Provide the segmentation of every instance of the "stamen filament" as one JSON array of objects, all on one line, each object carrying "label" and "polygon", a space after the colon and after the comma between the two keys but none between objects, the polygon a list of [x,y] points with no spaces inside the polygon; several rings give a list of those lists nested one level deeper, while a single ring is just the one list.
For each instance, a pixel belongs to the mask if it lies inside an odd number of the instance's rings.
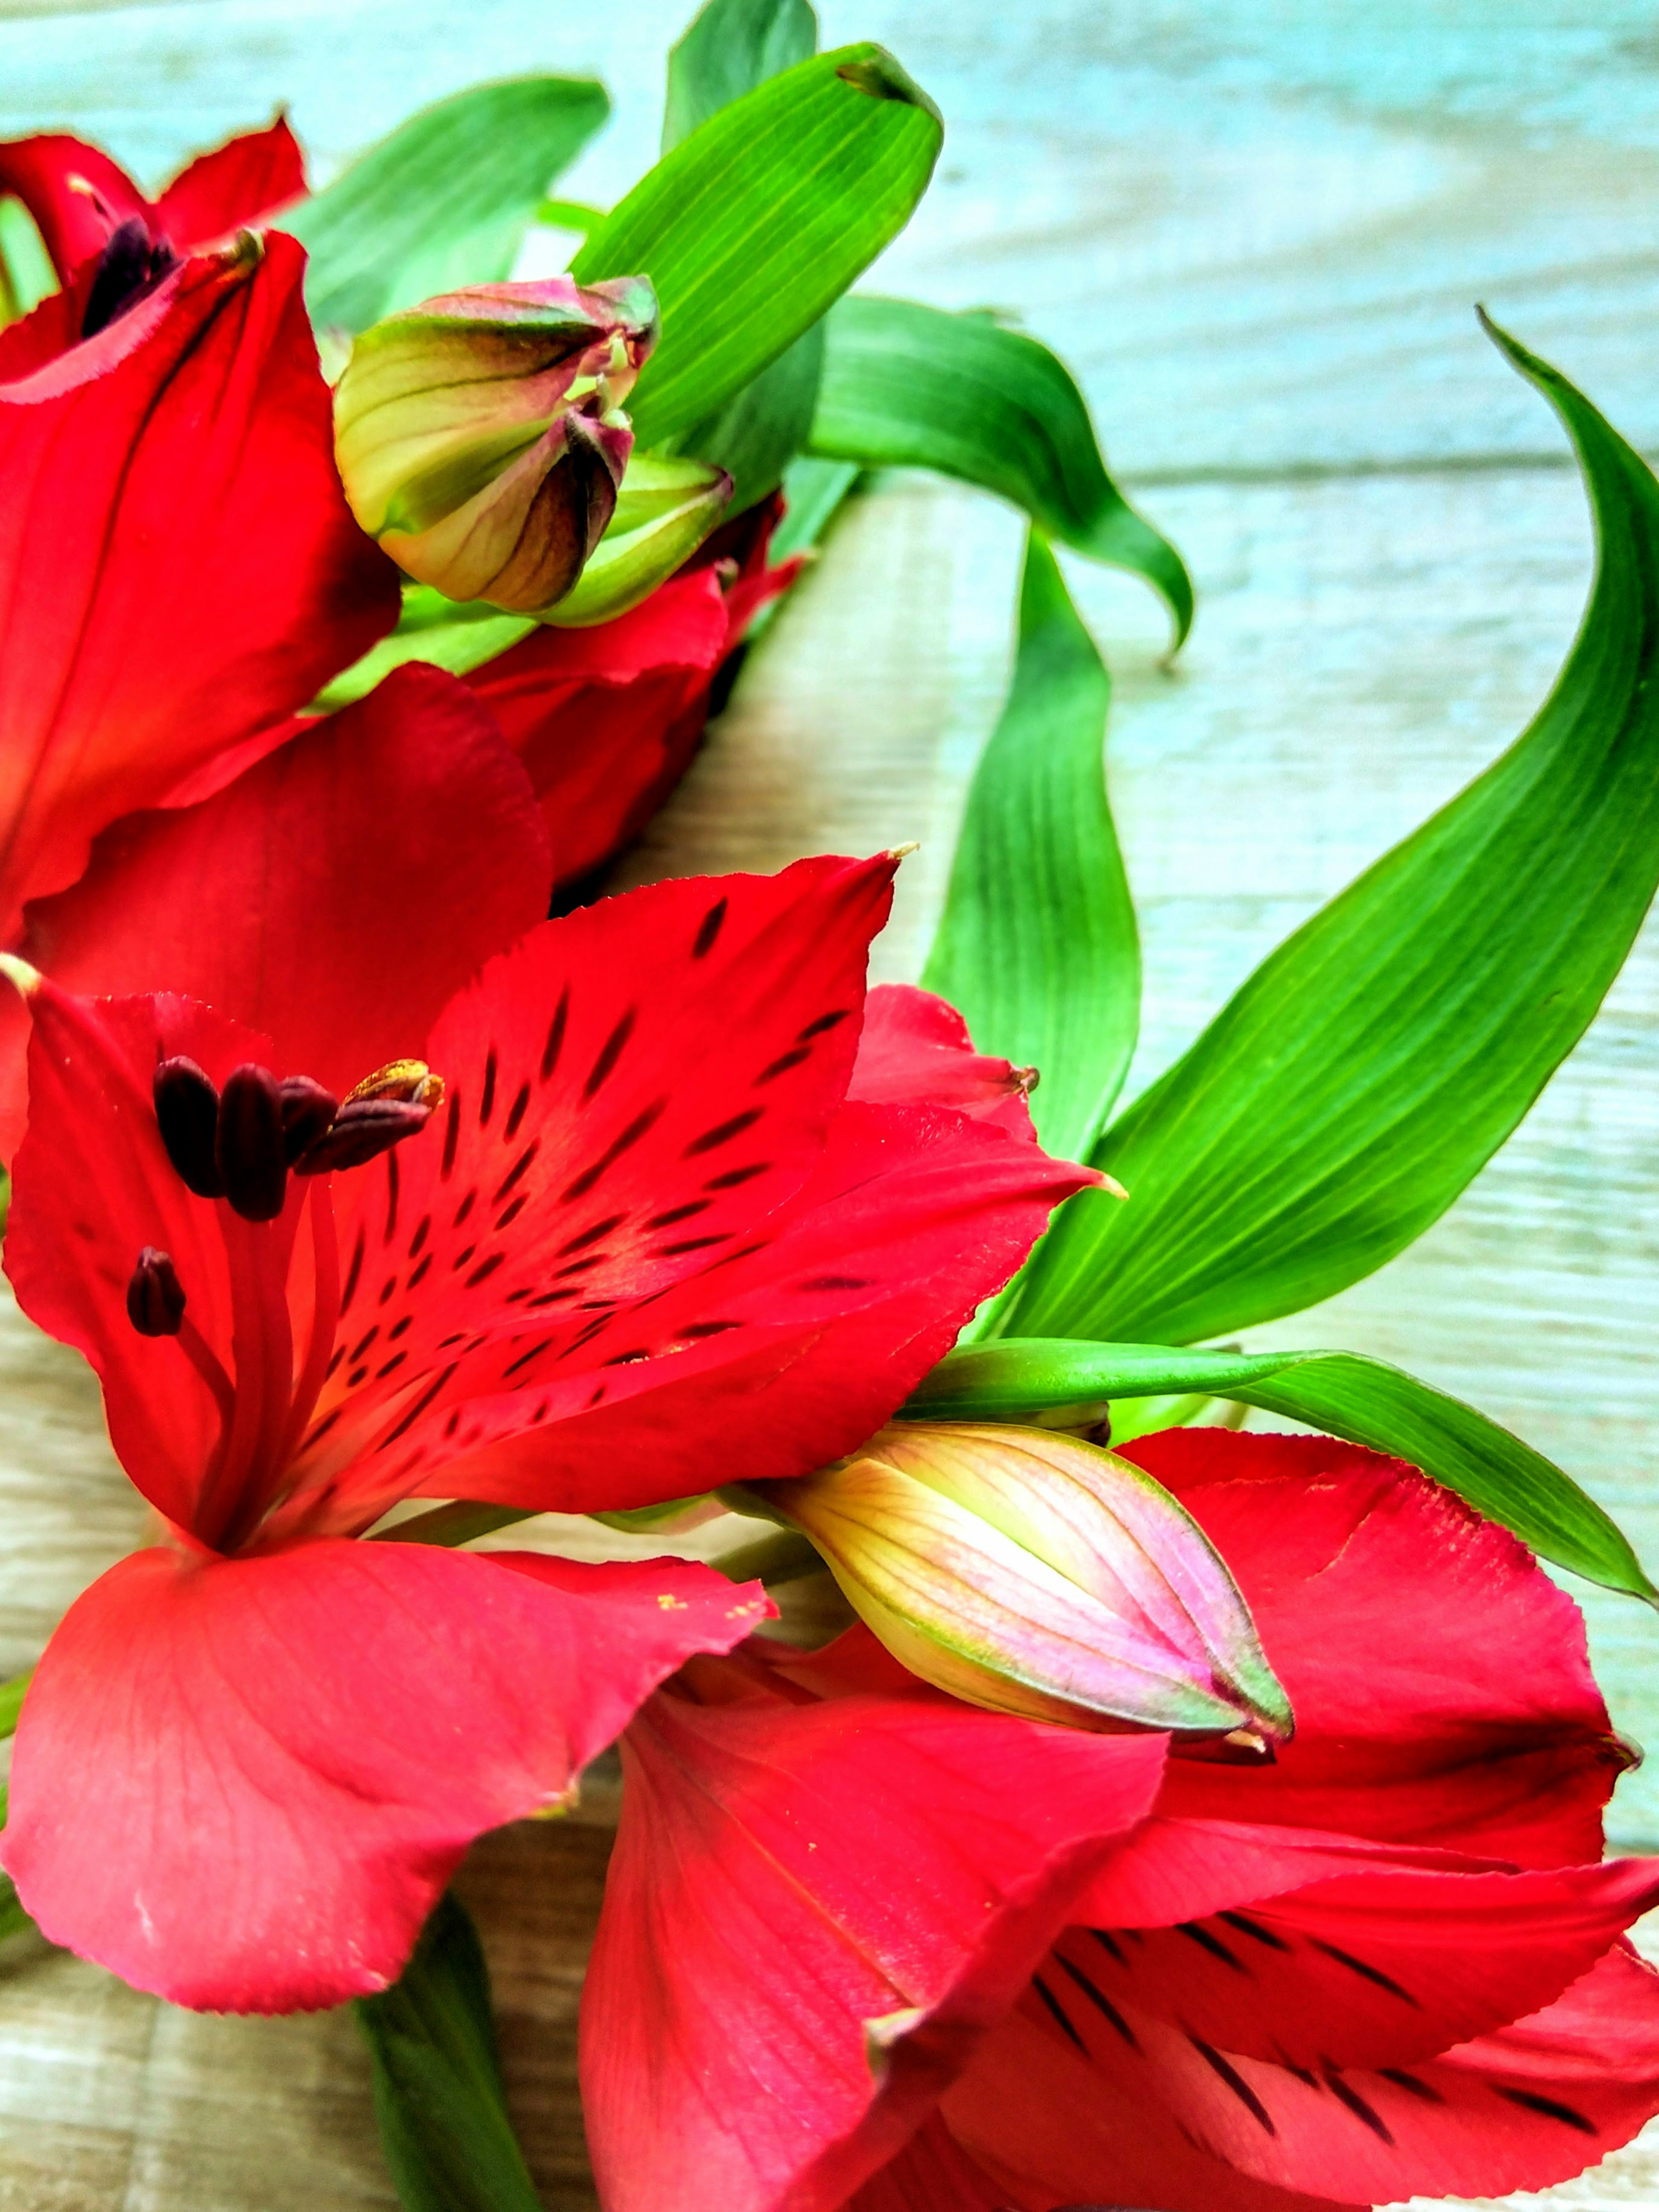
[{"label": "stamen filament", "polygon": [[331,1178],[325,1175],[310,1181],[309,1204],[314,1267],[313,1309],[307,1360],[296,1387],[283,1441],[282,1456],[284,1468],[293,1460],[325,1382],[339,1319],[341,1280],[337,1237],[331,1199]]},{"label": "stamen filament", "polygon": [[174,1339],[213,1394],[219,1408],[222,1426],[221,1449],[227,1439],[234,1421],[235,1390],[230,1376],[198,1327],[186,1315],[180,1323]]}]

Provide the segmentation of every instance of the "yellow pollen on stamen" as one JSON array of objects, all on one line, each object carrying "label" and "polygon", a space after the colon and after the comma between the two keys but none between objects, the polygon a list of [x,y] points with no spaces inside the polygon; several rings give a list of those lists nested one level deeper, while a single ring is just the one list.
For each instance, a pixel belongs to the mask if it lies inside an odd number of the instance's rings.
[{"label": "yellow pollen on stamen", "polygon": [[391,1061],[363,1079],[349,1091],[343,1105],[367,1099],[391,1099],[424,1105],[434,1110],[442,1104],[447,1091],[444,1079],[422,1061],[410,1058]]}]

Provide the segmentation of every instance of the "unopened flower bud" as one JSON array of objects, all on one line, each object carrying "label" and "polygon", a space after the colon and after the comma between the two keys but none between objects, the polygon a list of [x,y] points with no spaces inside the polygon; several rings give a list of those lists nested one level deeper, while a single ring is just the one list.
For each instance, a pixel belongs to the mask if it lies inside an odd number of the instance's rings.
[{"label": "unopened flower bud", "polygon": [[347,496],[358,521],[409,574],[459,601],[483,599],[512,611],[539,614],[569,591],[611,519],[633,440],[623,405],[657,334],[656,299],[647,279],[626,278],[585,288],[562,276],[532,283],[471,287],[387,318],[358,337],[335,391],[337,454]]},{"label": "unopened flower bud", "polygon": [[636,451],[629,459],[618,493],[614,514],[574,587],[543,617],[555,627],[580,627],[610,620],[639,604],[687,561],[714,528],[732,494],[732,479],[722,468],[703,461]]},{"label": "unopened flower bud", "polygon": [[1184,1736],[1225,1735],[1242,1729],[1285,1741],[1293,1730],[1291,1708],[1263,1654],[1249,1611],[1225,1565],[1183,1507],[1146,1474],[1109,1452],[1054,1432],[1008,1425],[902,1424],[888,1428],[853,1459],[802,1480],[757,1486],[768,1504],[811,1537],[852,1606],[893,1654],[916,1675],[976,1705],[1091,1729],[1165,1729]]}]

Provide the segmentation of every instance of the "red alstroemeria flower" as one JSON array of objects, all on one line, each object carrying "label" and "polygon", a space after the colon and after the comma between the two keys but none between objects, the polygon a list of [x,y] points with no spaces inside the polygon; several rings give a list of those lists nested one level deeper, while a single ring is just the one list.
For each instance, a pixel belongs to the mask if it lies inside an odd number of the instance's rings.
[{"label": "red alstroemeria flower", "polygon": [[1097,1737],[972,1711],[913,1682],[860,1627],[813,1658],[745,1652],[695,1662],[646,1705],[625,1736],[623,1816],[582,2008],[582,2073],[588,2133],[606,2212],[982,2212],[1127,2203],[1164,2212],[1332,2212],[1407,2197],[1534,2190],[1577,2173],[1632,2136],[1659,2107],[1659,1978],[1620,1935],[1659,1895],[1659,1861],[1601,1862],[1601,1810],[1624,1758],[1589,1673],[1577,1611],[1516,1541],[1409,1468],[1328,1440],[1192,1431],[1128,1448],[1196,1516],[1235,1573],[1297,1717],[1295,1740],[1261,1766],[1166,1751],[1164,1737]]},{"label": "red alstroemeria flower", "polygon": [[239,229],[263,224],[307,192],[303,154],[284,118],[268,129],[236,137],[192,161],[151,203],[107,154],[69,135],[46,133],[0,143],[0,192],[19,198],[33,217],[60,280],[66,284],[87,262],[102,257],[122,226],[136,226],[146,248],[161,247],[177,258],[228,241]]},{"label": "red alstroemeria flower", "polygon": [[0,944],[13,942],[24,901],[75,880],[95,833],[121,813],[167,799],[256,731],[289,714],[396,621],[396,572],[351,522],[334,467],[328,402],[301,297],[304,254],[292,240],[274,234],[264,248],[183,262],[120,319],[58,358],[40,337],[52,301],[0,336],[0,630],[8,642],[0,676]]},{"label": "red alstroemeria flower", "polygon": [[[457,992],[453,970],[488,956],[545,869],[545,834],[519,768],[460,686],[414,669],[399,684],[441,697],[456,720],[422,801],[436,843],[444,761],[495,777],[494,817],[403,890],[409,928],[331,883],[328,854],[297,884],[277,861],[327,783],[367,845],[403,719],[379,694],[199,806],[135,824],[136,880],[192,905],[150,957],[199,974],[264,1031],[178,995],[88,1000],[18,969],[32,1012],[29,1128],[17,1156],[5,1261],[23,1309],[98,1369],[115,1448],[165,1532],[82,1595],[47,1649],[23,1708],[13,1769],[4,1862],[46,1932],[144,1986],[198,2006],[271,2008],[335,2002],[395,1974],[436,1892],[475,1833],[554,1800],[650,1687],[692,1652],[728,1649],[765,1603],[680,1562],[614,1571],[359,1539],[395,1501],[415,1494],[479,1496],[525,1508],[628,1506],[747,1476],[796,1474],[874,1429],[1026,1253],[1054,1202],[1094,1178],[1038,1151],[1008,1066],[975,1057],[950,1011],[919,992],[863,995],[866,945],[887,911],[892,860],[803,862],[781,877],[672,883],[533,927]],[[485,920],[456,880],[508,877]],[[394,1037],[404,1060],[350,1098]],[[118,838],[101,895],[121,878]]]},{"label": "red alstroemeria flower", "polygon": [[627,615],[583,629],[544,627],[465,679],[490,708],[531,777],[555,839],[557,890],[579,885],[636,836],[684,774],[702,738],[715,682],[760,608],[789,587],[803,566],[800,556],[769,568],[767,550],[783,507],[775,495],[715,534],[692,562]]},{"label": "red alstroemeria flower", "polygon": [[[234,771],[256,732],[293,733],[292,714],[397,620],[397,573],[351,521],[334,466],[330,408],[301,298],[304,254],[291,240],[273,234],[264,248],[185,261],[108,326],[61,354],[49,326],[66,293],[0,335],[0,630],[8,644],[0,671],[0,946],[17,946],[24,903],[79,878],[98,832],[133,809],[203,795]],[[10,1107],[0,1103],[0,1156],[17,1139],[22,1024],[9,1012]]]}]

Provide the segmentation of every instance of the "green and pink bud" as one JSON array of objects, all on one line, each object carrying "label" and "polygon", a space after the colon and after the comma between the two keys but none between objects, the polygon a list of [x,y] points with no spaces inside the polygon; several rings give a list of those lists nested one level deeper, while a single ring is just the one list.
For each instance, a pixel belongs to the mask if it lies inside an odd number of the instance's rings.
[{"label": "green and pink bud", "polygon": [[811,1537],[849,1602],[883,1643],[914,1674],[981,1707],[1094,1729],[1166,1729],[1180,1735],[1287,1741],[1294,1726],[1290,1705],[1263,1653],[1249,1612],[1229,1571],[1195,1522],[1157,1481],[1123,1458],[1060,1433],[1005,1425],[902,1424],[886,1429],[857,1455],[805,1479],[760,1486],[769,1507]]},{"label": "green and pink bud", "polygon": [[459,601],[484,600],[514,612],[541,615],[570,592],[611,521],[634,441],[623,406],[658,332],[656,298],[647,280],[633,276],[586,288],[561,276],[532,283],[474,286],[389,317],[357,337],[335,392],[336,452],[348,499],[358,522],[410,575]]}]

